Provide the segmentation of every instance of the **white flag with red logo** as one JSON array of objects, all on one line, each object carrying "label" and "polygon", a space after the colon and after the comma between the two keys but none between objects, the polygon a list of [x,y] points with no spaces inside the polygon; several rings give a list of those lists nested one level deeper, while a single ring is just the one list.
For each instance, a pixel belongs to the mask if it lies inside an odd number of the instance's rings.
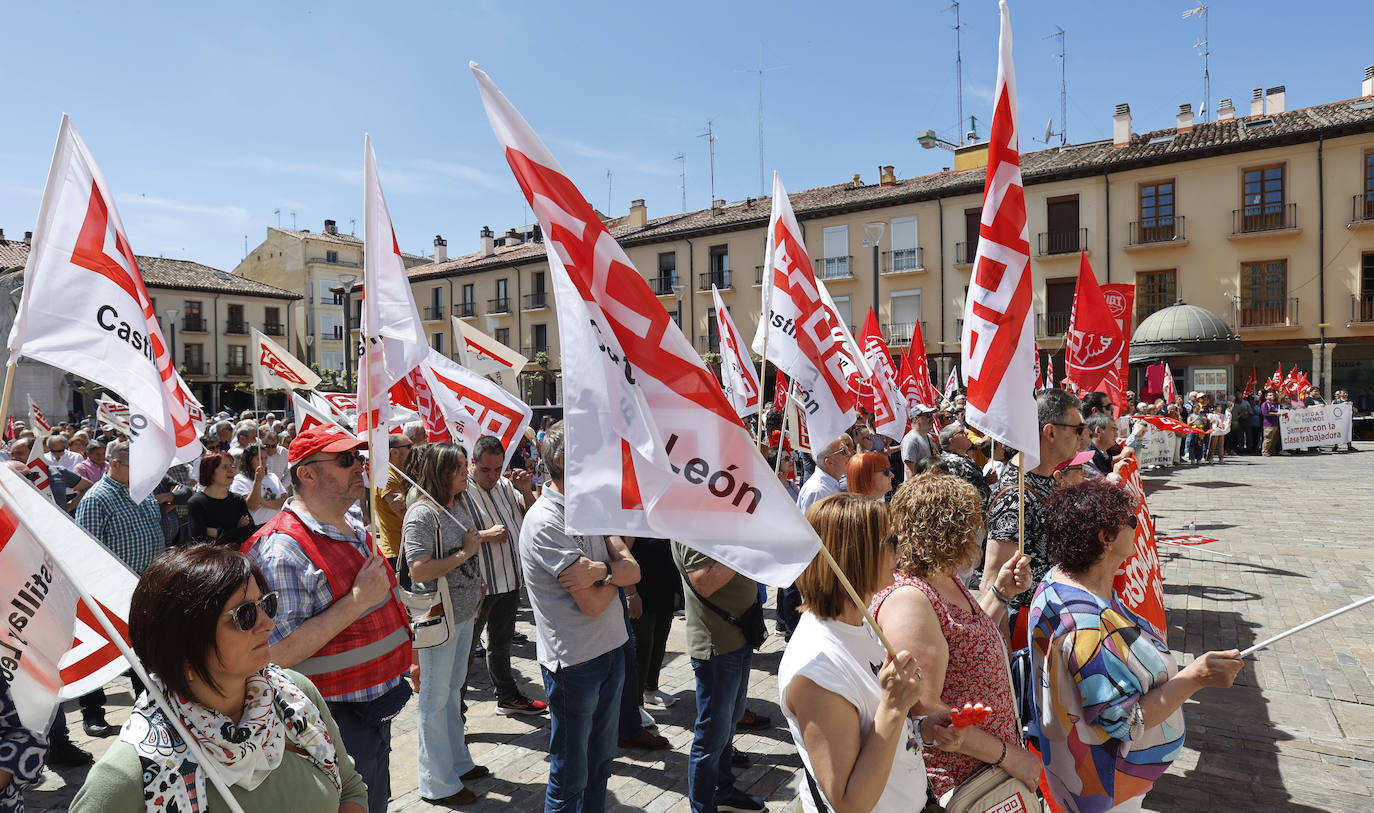
[{"label": "white flag with red logo", "polygon": [[431,443],[451,441],[451,435],[443,414],[424,375],[422,365],[409,372],[407,377],[396,383],[389,392],[393,405],[398,405],[414,412],[420,419],[426,431],[427,441]]},{"label": "white flag with red logo", "polygon": [[532,417],[532,408],[490,380],[462,367],[432,349],[429,358],[420,369],[438,409],[446,421],[453,440],[463,446],[471,456],[476,441],[486,434],[500,439],[505,450],[505,466],[509,463]]},{"label": "white flag with red logo", "polygon": [[1162,394],[1167,404],[1173,404],[1177,402],[1178,398],[1173,376],[1172,372],[1167,362],[1164,365],[1163,388]]},{"label": "white flag with red logo", "polygon": [[31,396],[28,395],[29,409],[32,425],[32,429],[37,437],[41,440],[47,437],[52,431],[51,427],[45,416]]},{"label": "white flag with red logo", "polygon": [[0,639],[0,675],[8,684],[24,727],[44,733],[60,700],[78,697],[112,680],[128,668],[127,664],[87,606],[79,603],[79,592],[73,579],[88,587],[118,632],[127,637],[127,609],[137,579],[127,566],[78,527],[66,513],[44,498],[13,471],[0,466],[0,586],[0,595],[6,596],[4,634]]},{"label": "white flag with red logo", "polygon": [[260,389],[314,389],[321,381],[320,377],[278,344],[253,327],[251,331],[253,342],[253,369],[254,385]]},{"label": "white flag with red logo", "polygon": [[752,350],[763,355],[788,375],[803,405],[811,432],[828,442],[853,426],[859,388],[864,377],[862,354],[847,338],[848,332],[823,294],[809,258],[788,197],[779,176],[775,172],[770,220],[768,228],[763,281],[763,314],[752,342]]},{"label": "white flag with red logo", "polygon": [[959,383],[958,366],[952,366],[945,387],[943,398],[948,401],[952,401],[958,393]]},{"label": "white flag with red logo", "polygon": [[338,418],[331,410],[321,407],[328,407],[328,403],[312,403],[293,391],[290,395],[295,421],[297,425],[297,434],[318,426],[339,425]]},{"label": "white flag with red logo", "polygon": [[869,378],[871,395],[869,411],[874,415],[874,431],[893,439],[900,439],[905,435],[908,418],[907,400],[897,385],[897,369],[893,363],[890,351],[880,329],[874,309],[870,308],[861,336],[863,353],[873,373]]},{"label": "white flag with red logo", "polygon": [[526,357],[456,316],[452,320],[458,341],[455,342],[456,360],[459,364],[477,374],[490,377],[512,394],[518,395],[519,375],[529,361]]},{"label": "white flag with red logo", "polygon": [[148,496],[171,464],[196,459],[203,450],[187,409],[188,395],[181,388],[140,271],[105,179],[67,117],[63,117],[25,271],[23,293],[8,341],[11,352],[61,368],[122,393],[130,405],[131,447],[129,492],[136,501]]},{"label": "white flag with red logo", "polygon": [[728,310],[724,305],[716,286],[712,284],[712,291],[719,336],[719,354],[721,361],[721,378],[725,395],[741,418],[758,413],[761,399],[761,387],[752,360],[744,349],[742,338],[736,328]]},{"label": "white flag with red logo", "polygon": [[566,523],[570,533],[623,533],[675,538],[752,579],[775,585],[791,584],[815,556],[820,541],[758,450],[719,386],[645,280],[519,113],[474,64],[473,68],[491,124],[520,186],[544,230],[558,313],[566,403]]},{"label": "white flag with red logo", "polygon": [[1001,17],[997,82],[978,246],[967,296],[961,347],[961,360],[967,385],[967,424],[1022,452],[1029,469],[1039,465],[1039,436],[1034,390],[1034,319],[1027,222],[1016,125],[1017,106],[1010,17],[1006,2],[999,2]]},{"label": "white flag with red logo", "polygon": [[127,436],[131,434],[130,410],[128,406],[112,399],[108,394],[103,394],[97,398],[97,418],[113,427],[117,431]]}]

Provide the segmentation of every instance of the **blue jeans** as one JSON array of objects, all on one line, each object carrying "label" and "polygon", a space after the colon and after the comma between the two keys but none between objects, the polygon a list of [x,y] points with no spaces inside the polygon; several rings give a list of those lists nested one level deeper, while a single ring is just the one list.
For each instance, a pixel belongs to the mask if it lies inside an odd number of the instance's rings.
[{"label": "blue jeans", "polygon": [[368,789],[368,813],[386,813],[390,792],[390,760],[391,722],[408,701],[412,693],[408,680],[402,678],[393,688],[374,700],[355,702],[327,702],[328,709],[334,718],[342,739]]},{"label": "blue jeans", "polygon": [[692,813],[716,813],[716,798],[726,795],[734,788],[735,778],[731,768],[730,743],[737,724],[744,713],[753,650],[746,645],[734,651],[717,655],[707,660],[691,659],[696,681],[697,712],[693,742],[689,755],[688,792]]},{"label": "blue jeans", "polygon": [[616,749],[620,699],[624,676],[624,648],[617,648],[589,661],[553,671],[541,666],[550,714],[549,778],[546,790],[544,812],[571,811],[598,813],[604,812],[610,765]]},{"label": "blue jeans", "polygon": [[461,692],[466,680],[475,619],[470,618],[464,622],[456,623],[452,637],[443,645],[417,650],[421,674],[418,704],[418,780],[420,796],[431,799],[440,799],[459,792],[464,786],[460,776],[476,767],[465,742]]}]

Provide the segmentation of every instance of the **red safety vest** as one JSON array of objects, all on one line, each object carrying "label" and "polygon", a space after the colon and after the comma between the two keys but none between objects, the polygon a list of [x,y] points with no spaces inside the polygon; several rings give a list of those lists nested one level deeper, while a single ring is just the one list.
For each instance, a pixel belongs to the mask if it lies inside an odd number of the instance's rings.
[{"label": "red safety vest", "polygon": [[[382,604],[368,611],[343,630],[310,657],[292,667],[312,680],[325,699],[331,699],[379,685],[407,673],[412,659],[411,636],[408,615],[395,596],[397,585],[395,573],[388,568],[387,573],[393,592]],[[314,565],[324,572],[335,602],[349,593],[355,576],[366,561],[353,544],[314,533],[291,510],[282,510],[243,544],[242,551],[246,555],[259,540],[278,532],[291,536]]]}]

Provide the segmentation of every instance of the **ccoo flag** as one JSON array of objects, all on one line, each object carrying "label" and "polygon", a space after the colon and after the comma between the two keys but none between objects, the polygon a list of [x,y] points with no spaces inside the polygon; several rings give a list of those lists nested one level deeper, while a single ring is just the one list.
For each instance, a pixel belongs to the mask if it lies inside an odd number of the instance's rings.
[{"label": "ccoo flag", "polygon": [[482,436],[491,435],[499,439],[505,451],[504,466],[509,464],[532,417],[532,408],[497,384],[455,363],[436,351],[431,350],[427,361],[419,370],[433,399],[433,403],[442,416],[454,441],[463,446],[471,458],[476,441]]},{"label": "ccoo flag", "polygon": [[41,361],[118,391],[130,404],[131,448],[129,493],[135,501],[143,500],[160,481],[171,464],[193,460],[203,451],[188,411],[189,396],[181,387],[140,270],[105,179],[68,118],[63,117],[25,271],[23,294],[8,341],[11,353]]},{"label": "ccoo flag", "polygon": [[314,389],[321,381],[320,377],[282,347],[255,328],[251,328],[251,333],[253,340],[253,370],[254,386],[260,389]]},{"label": "ccoo flag", "polygon": [[759,413],[761,388],[752,360],[744,352],[742,339],[721,299],[718,289],[713,283],[712,291],[719,336],[719,352],[721,367],[721,376],[724,392],[740,418]]},{"label": "ccoo flag", "polygon": [[872,370],[872,375],[868,378],[869,384],[871,411],[874,416],[874,431],[893,439],[900,439],[905,435],[908,418],[908,408],[906,399],[897,382],[898,375],[885,339],[880,329],[875,311],[870,307],[861,336],[862,348],[867,361]]},{"label": "ccoo flag", "polygon": [[1029,469],[1039,465],[1038,427],[1034,397],[1034,328],[1028,230],[1016,122],[1017,104],[1009,9],[1004,1],[999,3],[1001,14],[998,69],[978,246],[967,296],[961,347],[961,359],[967,386],[967,423],[1009,446],[1021,450]]},{"label": "ccoo flag", "polygon": [[544,230],[556,300],[565,377],[567,526],[570,533],[623,533],[676,538],[750,578],[770,584],[791,584],[814,557],[820,541],[754,446],[752,439],[700,358],[593,210],[518,112],[480,69],[472,65],[491,125],[526,198]]},{"label": "ccoo flag", "polygon": [[490,377],[512,394],[518,394],[520,373],[529,361],[526,357],[471,325],[464,319],[454,316],[452,320],[455,333],[455,359],[459,364],[477,374]]}]

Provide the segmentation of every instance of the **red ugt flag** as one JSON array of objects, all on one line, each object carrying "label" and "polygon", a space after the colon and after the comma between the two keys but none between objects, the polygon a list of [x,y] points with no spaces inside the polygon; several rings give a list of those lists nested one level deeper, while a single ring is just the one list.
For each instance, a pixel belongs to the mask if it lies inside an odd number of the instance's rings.
[{"label": "red ugt flag", "polygon": [[1253,366],[1245,387],[1242,397],[1252,396],[1256,394],[1257,380],[1257,369]]},{"label": "red ugt flag", "polygon": [[1110,378],[1110,389],[1120,390],[1115,374],[1120,357],[1128,351],[1124,338],[1086,257],[1086,250],[1081,250],[1080,265],[1067,340],[1066,364],[1068,377],[1080,392],[1098,391],[1105,379]]}]

